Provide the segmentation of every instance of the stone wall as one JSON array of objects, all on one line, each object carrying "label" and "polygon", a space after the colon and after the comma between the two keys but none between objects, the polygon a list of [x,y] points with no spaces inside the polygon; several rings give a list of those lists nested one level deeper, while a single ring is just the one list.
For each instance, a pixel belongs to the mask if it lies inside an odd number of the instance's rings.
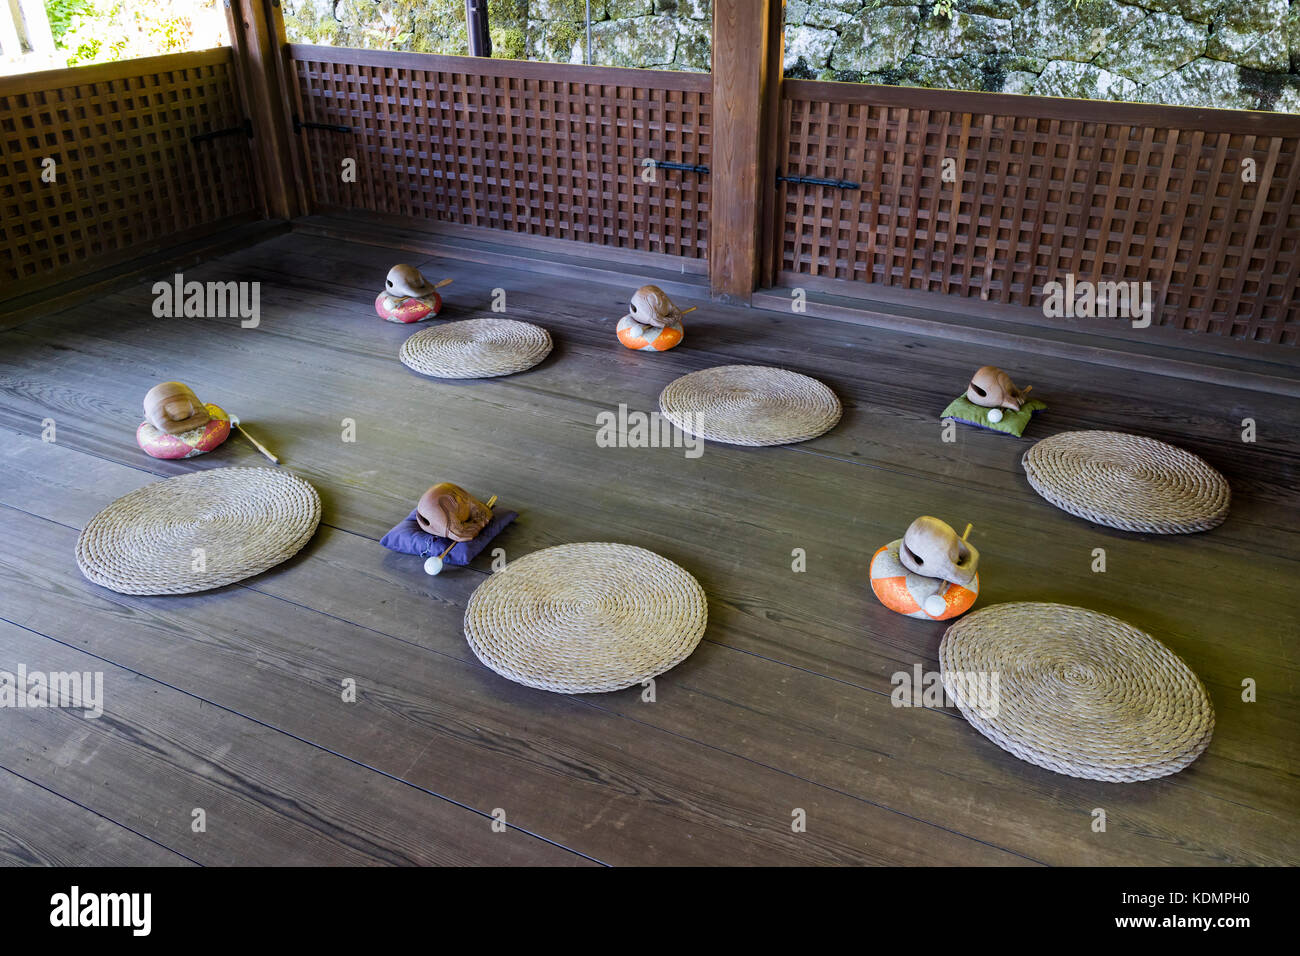
[{"label": "stone wall", "polygon": [[[383,49],[458,55],[469,53],[463,0],[283,0],[282,7],[289,41],[369,49]],[[593,62],[602,65],[701,71],[710,70],[712,0],[590,0]],[[585,62],[587,0],[489,0],[489,20],[494,57],[580,63]]]},{"label": "stone wall", "polygon": [[[592,62],[603,65],[697,71],[710,70],[712,17],[711,0],[591,0],[592,32]],[[580,63],[586,61],[585,0],[528,0],[527,47],[530,59]]]},{"label": "stone wall", "polygon": [[[786,76],[955,89],[963,89],[1300,113],[1300,0],[954,0],[951,13],[937,10],[932,0],[786,0]],[[290,40],[346,46],[466,54],[464,0],[300,0],[282,0]],[[710,69],[711,0],[591,0],[593,62],[606,65],[701,71]],[[489,0],[494,56],[577,63],[585,61],[585,0]]]},{"label": "stone wall", "polygon": [[892,0],[787,0],[785,72],[789,76],[903,85],[1215,107],[1300,112],[1300,0],[1083,0],[1076,6],[1075,0],[956,0],[949,16],[936,11],[932,3]]}]

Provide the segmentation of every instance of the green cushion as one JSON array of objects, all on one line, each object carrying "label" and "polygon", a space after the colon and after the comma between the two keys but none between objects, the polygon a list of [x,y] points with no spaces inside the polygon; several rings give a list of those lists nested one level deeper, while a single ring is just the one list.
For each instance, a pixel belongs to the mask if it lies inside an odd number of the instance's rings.
[{"label": "green cushion", "polygon": [[1003,410],[1003,416],[1000,422],[993,422],[988,419],[988,414],[992,409],[973,404],[963,395],[950,403],[941,415],[941,419],[951,418],[975,426],[1012,435],[1019,438],[1035,413],[1047,407],[1045,403],[1036,399],[1025,401],[1020,411]]}]

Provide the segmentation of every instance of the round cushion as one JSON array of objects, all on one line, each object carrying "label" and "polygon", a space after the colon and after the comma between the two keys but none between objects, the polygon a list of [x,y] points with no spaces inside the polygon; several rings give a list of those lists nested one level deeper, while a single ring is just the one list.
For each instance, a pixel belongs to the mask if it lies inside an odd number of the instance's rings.
[{"label": "round cushion", "polygon": [[[887,608],[909,617],[933,620],[943,620],[958,616],[971,608],[977,599],[979,588],[978,573],[967,588],[941,579],[916,574],[903,565],[899,557],[901,537],[876,551],[870,565],[870,577],[872,589],[876,596]],[[930,613],[938,607],[938,600],[942,600],[943,606],[939,613]]]},{"label": "round cushion", "polygon": [[1213,705],[1200,678],[1168,647],[1127,622],[1091,610],[1052,603],[1014,602],[981,609],[948,627],[938,648],[942,685],[967,720],[983,735],[1019,758],[1061,774],[1096,780],[1128,782],[1160,778],[1186,768],[1209,746],[1215,725]]},{"label": "round cushion", "polygon": [[436,292],[424,297],[406,297],[390,295],[386,292],[380,292],[375,301],[375,308],[378,315],[391,322],[410,324],[435,316],[440,312],[442,303],[440,295]]},{"label": "round cushion", "polygon": [[1038,442],[1021,459],[1029,483],[1038,494],[1063,511],[1096,523],[1132,532],[1170,534],[1210,530],[1226,521],[1232,493],[1224,476],[1197,455],[1176,446],[1143,436],[1099,430],[1063,432]]},{"label": "round cushion", "polygon": [[658,396],[661,414],[684,432],[713,441],[746,446],[766,446],[801,442],[817,437],[832,428],[842,417],[842,403],[824,383],[805,375],[775,366],[725,365],[692,372],[669,383]]},{"label": "round cushion", "polygon": [[681,322],[673,322],[662,328],[649,324],[637,323],[630,315],[626,315],[617,323],[617,334],[620,342],[629,349],[640,350],[664,351],[672,348],[680,343],[685,335]]},{"label": "round cushion", "polygon": [[707,625],[707,597],[693,575],[671,561],[646,549],[617,543],[591,542],[556,545],[515,559],[478,586],[467,604],[464,621],[466,639],[476,656],[487,666],[508,679],[529,686],[560,693],[602,693],[628,688],[668,671],[686,659],[701,641]]},{"label": "round cushion", "polygon": [[206,424],[176,435],[161,431],[146,420],[138,426],[136,434],[137,443],[150,456],[161,459],[186,459],[209,452],[224,442],[230,434],[231,424],[227,413],[215,404],[205,403],[205,407],[211,418]]},{"label": "round cushion", "polygon": [[296,554],[316,532],[321,512],[320,498],[311,484],[279,468],[217,468],[193,470],[186,474],[146,485],[112,502],[89,521],[77,539],[75,560],[88,580],[120,593],[150,595],[193,593],[220,587],[262,572]]}]

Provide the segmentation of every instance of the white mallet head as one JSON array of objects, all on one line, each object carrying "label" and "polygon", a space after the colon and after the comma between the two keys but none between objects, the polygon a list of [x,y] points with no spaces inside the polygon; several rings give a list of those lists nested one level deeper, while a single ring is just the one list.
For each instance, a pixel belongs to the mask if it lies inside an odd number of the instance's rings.
[{"label": "white mallet head", "polygon": [[431,556],[424,562],[424,571],[430,575],[437,575],[443,570],[443,560],[437,556]]}]

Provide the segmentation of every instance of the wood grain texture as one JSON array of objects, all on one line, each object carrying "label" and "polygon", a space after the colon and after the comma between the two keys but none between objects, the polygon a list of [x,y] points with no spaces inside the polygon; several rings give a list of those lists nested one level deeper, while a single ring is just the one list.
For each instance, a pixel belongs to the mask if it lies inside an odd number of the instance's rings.
[{"label": "wood grain texture", "polygon": [[[0,763],[46,788],[114,820],[197,863],[224,865],[255,862],[267,865],[591,864],[584,859],[522,832],[493,833],[491,819],[223,708],[104,659],[102,642],[74,629],[55,639],[0,621],[0,642],[6,671],[23,662],[30,671],[103,673],[104,714],[94,719],[67,708],[5,708],[5,733],[0,736]],[[5,586],[32,591],[33,577],[24,582],[11,577]],[[193,827],[194,809],[204,810],[206,830]]]},{"label": "wood grain texture", "polygon": [[[738,646],[752,641],[750,617],[717,600],[711,611],[711,646],[657,681],[658,703],[650,707],[635,692],[585,698],[604,710],[773,766],[795,767],[799,775],[889,806],[905,806],[909,814],[930,813],[978,837],[1056,862],[1130,863],[1277,860],[1276,829],[1265,813],[1236,806],[1237,790],[1230,801],[1187,790],[1183,779],[1160,781],[1161,806],[1180,805],[1222,828],[1261,828],[1258,834],[1227,853],[1186,845],[1160,809],[1129,807],[1122,843],[1099,844],[1078,824],[1106,791],[1105,785],[1069,780],[1022,764],[1002,752],[968,751],[970,729],[950,711],[897,711],[889,705],[887,682],[875,692],[778,664],[770,654],[741,651]],[[373,540],[329,529],[312,561],[299,562],[249,584],[250,588],[298,605],[309,603],[332,617],[343,618],[477,667],[459,632],[464,605],[477,580],[425,578],[414,559],[386,553],[377,568]],[[74,522],[111,497],[152,479],[147,475],[106,461],[86,465],[75,475],[58,461],[76,454],[27,441],[22,453],[5,460],[14,480],[0,489],[0,499],[45,509]],[[1283,735],[1273,740],[1238,740],[1274,753],[1294,729],[1256,725],[1252,734]],[[962,778],[963,800],[954,806],[949,788],[952,776]],[[323,597],[321,561],[330,567],[328,597]],[[1268,784],[1281,788],[1279,808],[1287,788],[1285,775]],[[1240,770],[1228,763],[1215,772],[1231,778]],[[1029,790],[1022,789],[1027,768],[1036,779]],[[906,651],[897,664],[881,664],[883,671],[906,665]],[[1026,830],[1021,821],[1035,819],[1036,827]]]},{"label": "wood grain texture", "polygon": [[232,45],[231,50],[239,81],[239,95],[254,128],[253,149],[258,171],[255,182],[262,203],[263,215],[268,218],[288,220],[305,212],[304,192],[296,174],[300,162],[293,133],[292,112],[288,99],[289,74],[287,57],[283,54],[284,28],[277,0],[231,0],[224,9]]},{"label": "wood grain texture", "polygon": [[[1295,862],[1295,709],[1300,683],[1287,597],[1297,567],[1293,406],[1287,399],[1036,358],[1028,369],[997,348],[968,360],[968,348],[916,336],[703,304],[681,349],[648,358],[616,347],[612,329],[631,289],[422,258],[427,274],[456,274],[445,317],[489,315],[492,288],[507,288],[508,316],[547,324],[557,342],[555,356],[527,374],[458,385],[414,378],[394,358],[407,333],[369,314],[375,287],[399,252],[293,235],[206,264],[194,277],[262,280],[264,325],[254,333],[225,320],[150,320],[147,289],[114,296],[93,332],[60,314],[6,334],[0,354],[0,422],[30,437],[5,444],[0,490],[19,544],[0,574],[37,576],[68,608],[20,597],[15,618],[65,637],[88,621],[116,659],[475,808],[490,810],[498,793],[524,806],[529,830],[606,862],[859,862],[870,861],[1112,863]],[[864,582],[870,552],[925,512],[972,522],[988,567],[981,601],[1062,600],[1113,613],[1147,629],[1183,655],[1208,685],[1221,719],[1211,750],[1185,773],[1133,789],[1064,778],[1016,760],[981,739],[951,710],[890,706],[891,675],[918,665],[932,670],[941,626],[905,621],[879,607]],[[710,598],[710,631],[695,656],[659,680],[655,705],[631,692],[571,700],[524,690],[493,676],[473,659],[459,631],[464,602],[489,565],[434,579],[374,543],[428,484],[432,471],[524,512],[500,542],[509,557],[562,541],[608,539],[651,547],[697,574]],[[153,476],[257,460],[238,440],[187,464],[145,459],[131,441],[139,392],[173,375],[225,400],[322,491],[326,524],[301,558],[239,588],[196,597],[218,630],[198,633],[180,604],[112,596],[82,582],[69,557],[74,531],[103,504]],[[951,446],[940,441],[937,414],[972,365],[989,360],[1034,383],[1051,407],[1031,434],[1110,425],[1157,435],[1198,451],[1228,475],[1236,493],[1229,523],[1209,534],[1162,541],[1094,528],[1045,505],[1026,485],[1016,463],[1025,443],[968,429]],[[622,403],[651,410],[664,383],[688,371],[734,360],[784,365],[826,379],[847,404],[843,424],[816,441],[790,448],[749,450],[710,445],[697,461],[673,449],[597,449],[594,414]],[[311,677],[346,670],[371,675],[364,732],[324,703]],[[813,803],[825,843],[786,841],[790,808]],[[67,422],[54,448],[34,440],[44,414]],[[1270,690],[1256,705],[1240,702],[1240,680],[1257,674]],[[1090,810],[1111,807],[1111,840],[1090,833]],[[1260,421],[1261,442],[1243,447],[1238,422],[1248,412]],[[275,397],[291,379],[311,408],[284,408]],[[1093,546],[1107,548],[1108,574],[1088,572]],[[810,571],[791,574],[791,548],[805,548]],[[342,417],[358,421],[358,442],[340,442]]]},{"label": "wood grain texture", "polygon": [[[952,855],[970,862],[1016,862],[1014,855],[658,731],[649,741],[637,725],[565,697],[506,683],[483,667],[418,652],[364,628],[241,588],[238,614],[220,591],[180,603],[130,599],[81,583],[73,570],[42,572],[76,539],[73,529],[45,529],[20,566],[5,561],[3,572],[30,627],[61,641],[84,643],[101,656],[150,671],[172,687],[202,687],[205,698],[380,772],[480,812],[486,836],[491,812],[501,807],[511,824],[610,863],[709,862],[721,854],[746,863],[808,863],[923,862],[928,855]],[[790,807],[805,807],[825,821],[825,832],[805,841],[789,831]],[[0,524],[30,539],[36,518],[0,512]],[[70,590],[71,600],[45,610],[21,595]],[[354,676],[358,683],[357,704],[340,703],[339,681]],[[328,786],[321,799],[345,799],[349,788]],[[76,638],[89,624],[95,639]]]},{"label": "wood grain texture", "polygon": [[193,866],[192,861],[7,769],[0,769],[0,866]]},{"label": "wood grain texture", "polygon": [[763,193],[770,188],[766,178],[768,164],[763,145],[769,76],[769,45],[773,0],[715,0],[713,7],[712,83],[713,125],[712,207],[709,240],[710,284],[712,293],[747,305],[760,274],[761,213],[764,207]]}]

